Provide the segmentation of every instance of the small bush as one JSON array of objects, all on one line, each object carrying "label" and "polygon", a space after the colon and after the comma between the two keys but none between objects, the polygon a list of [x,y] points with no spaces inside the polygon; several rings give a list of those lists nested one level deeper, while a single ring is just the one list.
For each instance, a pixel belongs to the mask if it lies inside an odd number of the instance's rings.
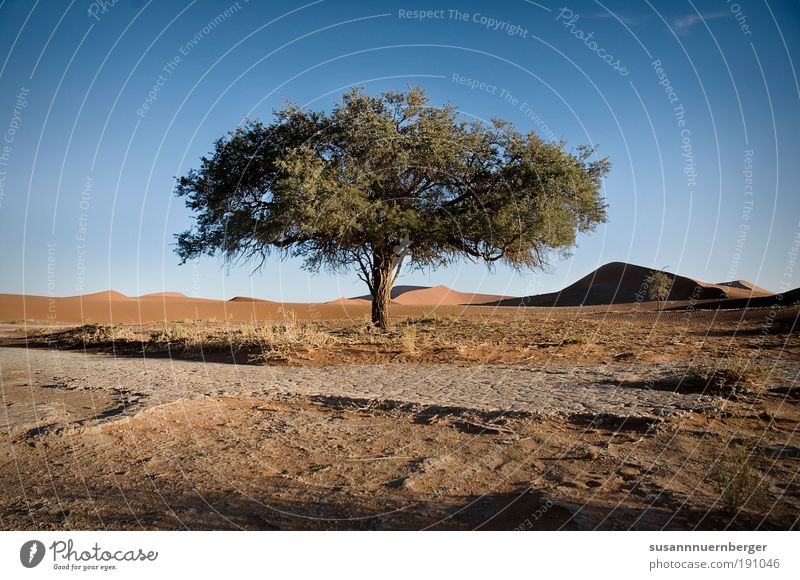
[{"label": "small bush", "polygon": [[401,345],[404,352],[408,353],[412,353],[417,350],[416,345],[416,340],[417,332],[415,327],[411,326],[404,329],[401,338]]},{"label": "small bush", "polygon": [[458,321],[458,316],[454,315],[423,314],[422,316],[408,317],[399,324],[403,326],[420,325],[443,325],[452,324]]},{"label": "small bush", "polygon": [[763,490],[758,462],[750,450],[742,447],[725,450],[709,472],[709,477],[715,486],[721,500],[723,509],[730,514],[735,514],[744,507],[750,501],[759,497]]},{"label": "small bush", "polygon": [[52,339],[57,343],[69,346],[99,347],[114,343],[138,343],[142,346],[177,349],[190,352],[194,351],[255,350],[270,351],[294,349],[311,349],[323,347],[335,342],[334,337],[309,322],[298,322],[292,314],[279,321],[233,325],[200,321],[187,321],[164,324],[161,328],[144,333],[137,331],[135,327],[120,325],[86,325],[60,334]]},{"label": "small bush", "polygon": [[135,332],[131,327],[118,325],[87,324],[68,331],[58,337],[58,341],[63,341],[68,344],[72,344],[88,346],[96,346],[105,345],[111,343],[139,342],[147,339],[147,336]]},{"label": "small bush", "polygon": [[197,346],[203,343],[202,336],[203,334],[200,329],[198,324],[184,322],[165,325],[164,329],[151,334],[151,341],[157,343],[163,343],[179,345],[185,348]]},{"label": "small bush", "polygon": [[562,339],[561,344],[564,345],[587,345],[596,343],[594,336],[591,333],[583,331],[573,331],[565,334]]},{"label": "small bush", "polygon": [[690,367],[684,378],[684,382],[698,385],[711,392],[732,393],[750,390],[768,376],[769,368],[762,363],[745,360],[729,359],[721,359],[720,361],[706,362]]}]

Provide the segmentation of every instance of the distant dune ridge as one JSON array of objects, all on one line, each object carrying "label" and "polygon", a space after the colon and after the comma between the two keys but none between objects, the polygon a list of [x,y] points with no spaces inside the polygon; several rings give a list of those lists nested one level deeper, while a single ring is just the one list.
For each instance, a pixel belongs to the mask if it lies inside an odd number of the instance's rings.
[{"label": "distant dune ridge", "polygon": [[773,295],[773,293],[750,282],[746,280],[734,280],[736,281],[722,282],[717,284],[718,286],[722,286],[727,288],[745,290],[748,295],[751,293],[755,296],[762,296]]},{"label": "distant dune ridge", "polygon": [[[284,303],[237,295],[229,300],[218,300],[190,297],[178,292],[161,292],[132,297],[110,290],[95,293],[61,298],[0,294],[0,321],[27,320],[73,323],[143,322],[165,320],[204,319],[231,320],[279,319],[290,309],[300,318],[336,318],[360,316],[369,311],[371,299],[369,295],[338,299],[322,304]],[[401,313],[413,314],[420,307],[480,305],[493,306],[526,306],[549,307],[624,305],[648,300],[646,279],[654,269],[621,262],[612,262],[601,267],[558,292],[522,297],[462,292],[441,285],[432,287],[401,285],[393,288],[391,296],[395,308]],[[763,306],[773,293],[743,279],[713,284],[678,275],[669,274],[674,280],[669,300],[677,302],[697,300],[705,307],[728,307]],[[791,291],[783,296],[795,296],[798,291]]]},{"label": "distant dune ridge", "polygon": [[131,298],[126,295],[113,290],[106,290],[89,294],[87,294],[67,297],[63,299],[101,300],[128,300]]},{"label": "distant dune ridge", "polygon": [[183,293],[177,292],[161,292],[157,293],[151,293],[139,296],[138,299],[188,299],[189,297]]},{"label": "distant dune ridge", "polygon": [[237,296],[230,299],[229,302],[245,302],[268,303],[274,303],[274,301],[270,301],[268,300],[251,297],[243,296]]},{"label": "distant dune ridge", "polygon": [[[558,292],[549,293],[501,301],[500,305],[557,306],[603,305],[632,303],[649,300],[647,279],[654,269],[621,262],[612,262],[601,267]],[[675,301],[698,300],[721,300],[733,298],[748,298],[752,296],[764,296],[773,294],[742,280],[717,285],[678,275],[667,273],[673,280],[669,300]]]},{"label": "distant dune ridge", "polygon": [[[460,292],[441,285],[432,287],[418,286],[406,286],[400,285],[393,288],[391,294],[392,301],[397,304],[433,306],[438,305],[473,305],[497,302],[510,298],[506,296]],[[371,301],[370,294],[344,300]]]},{"label": "distant dune ridge", "polygon": [[171,298],[182,299],[188,299],[188,296],[179,292],[167,292],[149,293],[135,297],[131,297],[117,291],[111,290],[107,290],[94,293],[67,297],[71,299],[94,300],[145,300]]}]

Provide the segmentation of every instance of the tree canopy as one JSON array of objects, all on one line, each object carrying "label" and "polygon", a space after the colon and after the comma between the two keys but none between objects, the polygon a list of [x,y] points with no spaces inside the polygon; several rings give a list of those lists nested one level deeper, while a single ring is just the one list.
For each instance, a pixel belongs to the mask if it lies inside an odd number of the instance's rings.
[{"label": "tree canopy", "polygon": [[665,301],[668,299],[671,292],[674,279],[664,272],[662,271],[653,271],[648,278],[648,295],[651,300],[661,301]]},{"label": "tree canopy", "polygon": [[583,146],[567,153],[564,142],[544,142],[535,132],[521,133],[504,119],[483,123],[463,120],[453,106],[431,106],[422,89],[413,88],[406,92],[386,92],[373,97],[358,89],[346,93],[330,113],[312,112],[290,105],[276,112],[272,123],[249,120],[214,143],[214,151],[178,181],[177,192],[197,217],[193,228],[177,235],[177,252],[183,262],[203,254],[221,254],[227,261],[256,260],[257,269],[272,252],[303,258],[306,269],[340,271],[353,267],[373,295],[373,323],[386,328],[390,291],[404,263],[412,268],[441,267],[463,257],[492,264],[500,261],[516,269],[545,267],[552,252],[566,253],[575,245],[578,232],[587,232],[606,219],[606,207],[600,189],[610,161],[595,156],[593,147]]}]

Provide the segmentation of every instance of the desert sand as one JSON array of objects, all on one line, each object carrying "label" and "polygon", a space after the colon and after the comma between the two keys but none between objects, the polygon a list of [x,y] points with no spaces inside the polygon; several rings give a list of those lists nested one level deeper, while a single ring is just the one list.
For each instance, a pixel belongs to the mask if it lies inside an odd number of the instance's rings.
[{"label": "desert sand", "polygon": [[[393,327],[384,333],[368,324],[369,302],[355,298],[323,304],[283,304],[244,296],[227,301],[195,299],[168,292],[133,298],[111,291],[78,297],[0,296],[0,380],[4,413],[0,433],[0,528],[13,529],[797,529],[800,495],[797,482],[800,352],[797,291],[774,297],[742,281],[715,285],[679,280],[674,299],[664,304],[613,301],[636,292],[642,270],[612,267],[595,272],[599,288],[583,279],[549,301],[587,303],[605,297],[610,303],[579,306],[517,307],[522,301],[490,296],[493,305],[475,306],[488,297],[443,288],[400,287],[391,304]],[[699,288],[705,299],[684,298]]]},{"label": "desert sand", "polygon": [[[665,377],[671,369],[657,365],[586,365],[567,371],[557,368],[368,365],[339,368],[270,368],[163,360],[141,360],[49,351],[0,348],[6,409],[0,470],[2,526],[29,529],[516,529],[669,529],[742,527],[785,528],[795,525],[800,502],[792,482],[798,450],[796,436],[797,404],[776,393],[756,403],[694,393],[684,394],[625,385],[639,375]],[[718,493],[706,479],[709,463],[730,438],[755,442],[772,467],[767,477],[771,496],[735,520],[715,505]],[[775,381],[788,380],[800,370],[797,363],[776,370]],[[771,429],[758,415],[772,415]]]},{"label": "desert sand", "polygon": [[[385,336],[349,319],[287,323],[285,349],[266,343],[247,348],[215,339],[199,346],[191,333],[233,332],[240,327],[227,322],[136,325],[80,328],[6,324],[0,354],[4,417],[0,430],[1,527],[21,529],[790,529],[797,528],[800,496],[796,483],[799,354],[796,330],[799,308],[787,308],[607,312],[594,309],[461,307],[452,315],[431,314],[398,319],[397,328]],[[763,371],[751,380],[721,386],[692,379],[693,364],[728,360],[759,364]],[[750,465],[744,504],[732,511],[722,490],[744,460]]]},{"label": "desert sand", "polygon": [[[231,321],[262,320],[280,320],[288,314],[302,320],[361,319],[370,312],[370,296],[336,299],[322,304],[278,302],[252,297],[237,296],[229,300],[214,300],[187,296],[176,292],[164,292],[131,297],[112,290],[78,296],[60,297],[0,294],[0,321],[21,321],[59,323],[141,323],[157,321],[204,320]],[[651,269],[615,261],[603,266],[558,292],[520,298],[458,291],[446,287],[396,286],[392,292],[393,311],[402,316],[414,315],[430,311],[431,307],[441,308],[444,313],[458,313],[460,306],[595,306],[601,309],[624,310],[634,307],[644,310],[661,306],[646,300],[645,279]],[[683,308],[690,302],[699,304],[730,300],[747,300],[772,296],[772,293],[743,280],[712,284],[677,275],[667,308]]]}]

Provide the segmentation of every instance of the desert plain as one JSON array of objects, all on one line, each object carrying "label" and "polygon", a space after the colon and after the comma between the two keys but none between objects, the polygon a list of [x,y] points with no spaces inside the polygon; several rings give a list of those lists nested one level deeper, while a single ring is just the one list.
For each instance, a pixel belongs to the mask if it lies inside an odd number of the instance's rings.
[{"label": "desert plain", "polygon": [[456,292],[446,288],[400,287],[391,306],[392,328],[382,332],[369,324],[369,301],[358,297],[317,304],[278,303],[248,297],[218,302],[169,293],[135,297],[109,292],[65,298],[0,295],[0,526],[4,529],[280,529],[451,529],[524,530],[797,529],[800,515],[800,440],[798,305],[796,292],[777,295],[745,283],[688,284],[689,294],[664,302],[632,299],[639,281],[608,268],[559,294],[531,300]]}]

